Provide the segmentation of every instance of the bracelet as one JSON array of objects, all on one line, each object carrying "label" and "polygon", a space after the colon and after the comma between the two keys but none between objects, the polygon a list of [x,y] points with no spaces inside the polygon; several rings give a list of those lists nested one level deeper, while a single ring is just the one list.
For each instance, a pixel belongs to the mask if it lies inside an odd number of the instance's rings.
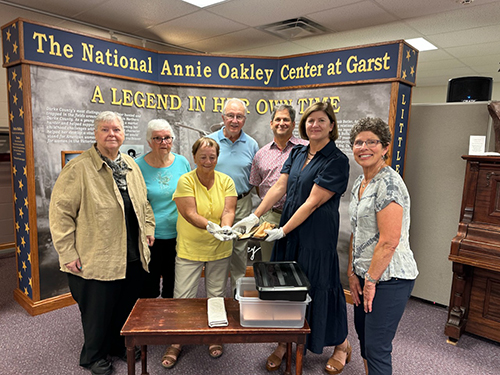
[{"label": "bracelet", "polygon": [[355,276],[356,276],[355,272],[352,270],[350,274],[349,273],[348,277]]},{"label": "bracelet", "polygon": [[367,271],[365,274],[365,279],[370,282],[377,284],[379,283],[379,280],[377,280],[371,277],[369,273]]}]

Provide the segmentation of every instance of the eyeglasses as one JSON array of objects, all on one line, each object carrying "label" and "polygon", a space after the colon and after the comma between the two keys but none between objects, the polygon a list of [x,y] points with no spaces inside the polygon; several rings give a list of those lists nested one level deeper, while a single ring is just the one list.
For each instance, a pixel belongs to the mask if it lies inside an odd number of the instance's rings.
[{"label": "eyeglasses", "polygon": [[354,148],[360,148],[364,145],[362,144],[366,144],[366,147],[371,148],[375,148],[379,142],[380,143],[382,142],[379,140],[368,140],[364,141],[358,140],[354,142]]},{"label": "eyeglasses", "polygon": [[174,138],[175,137],[167,136],[165,137],[153,137],[152,140],[157,143],[160,144],[164,141],[167,143],[169,143],[173,142]]},{"label": "eyeglasses", "polygon": [[228,120],[232,120],[236,119],[238,121],[243,121],[247,117],[243,115],[237,115],[230,113],[228,114],[224,114],[224,118],[225,116]]}]

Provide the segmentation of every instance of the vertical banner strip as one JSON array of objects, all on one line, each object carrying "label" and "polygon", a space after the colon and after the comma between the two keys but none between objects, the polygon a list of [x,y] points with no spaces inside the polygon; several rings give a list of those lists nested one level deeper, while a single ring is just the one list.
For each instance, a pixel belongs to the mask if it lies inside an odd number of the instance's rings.
[{"label": "vertical banner strip", "polygon": [[397,102],[394,127],[392,154],[392,166],[402,177],[404,172],[404,166],[406,150],[406,142],[411,100],[411,86],[400,83],[398,89]]}]

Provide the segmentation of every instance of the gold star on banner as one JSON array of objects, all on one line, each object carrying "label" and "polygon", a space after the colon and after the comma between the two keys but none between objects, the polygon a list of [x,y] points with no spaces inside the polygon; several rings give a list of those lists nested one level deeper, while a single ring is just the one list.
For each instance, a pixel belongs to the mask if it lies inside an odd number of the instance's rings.
[{"label": "gold star on banner", "polygon": [[16,93],[15,95],[14,93],[13,98],[14,105],[15,103],[17,105],[18,98]]},{"label": "gold star on banner", "polygon": [[22,267],[25,272],[27,268],[25,261],[22,261]]},{"label": "gold star on banner", "polygon": [[407,75],[406,70],[403,70],[402,79],[406,79],[407,77]]},{"label": "gold star on banner", "polygon": [[4,59],[5,57],[5,62],[7,65],[10,61],[10,57],[8,53],[6,55],[5,53]]},{"label": "gold star on banner", "polygon": [[28,207],[28,198],[24,198],[24,206],[27,207]]},{"label": "gold star on banner", "polygon": [[27,176],[27,168],[25,165],[23,168],[23,175]]},{"label": "gold star on banner", "polygon": [[16,167],[14,166],[16,165],[14,165],[12,170],[14,175],[16,175],[17,171]]},{"label": "gold star on banner", "polygon": [[411,76],[413,76],[415,72],[414,66],[412,66],[410,67],[411,71],[410,72]]},{"label": "gold star on banner", "polygon": [[30,228],[29,227],[28,223],[25,223],[25,232],[28,233],[29,233]]},{"label": "gold star on banner", "polygon": [[8,92],[12,91],[11,90],[11,84],[9,80],[8,82]]},{"label": "gold star on banner", "polygon": [[15,29],[16,29],[16,23],[13,23],[12,27]]},{"label": "gold star on banner", "polygon": [[26,243],[24,239],[24,237],[21,237],[21,244],[23,247],[27,244]]},{"label": "gold star on banner", "polygon": [[13,53],[17,54],[17,48],[18,50],[17,42],[16,40],[13,44]]},{"label": "gold star on banner", "polygon": [[22,117],[23,119],[24,113],[22,106],[19,110],[19,116],[21,119]]},{"label": "gold star on banner", "polygon": [[15,225],[16,231],[19,231],[20,227],[17,221],[16,221]]},{"label": "gold star on banner", "polygon": [[6,36],[7,41],[10,41],[11,34],[9,29],[8,31],[7,29]]},{"label": "gold star on banner", "polygon": [[22,280],[22,275],[20,271],[18,271],[18,276],[19,280]]},{"label": "gold star on banner", "polygon": [[19,216],[22,218],[24,215],[24,213],[21,207],[19,210]]},{"label": "gold star on banner", "polygon": [[14,195],[14,203],[17,203],[17,196],[15,192]]},{"label": "gold star on banner", "polygon": [[410,49],[409,51],[408,49],[406,57],[408,61],[411,59]]},{"label": "gold star on banner", "polygon": [[14,71],[12,71],[12,80],[15,81],[16,81],[17,77],[17,73]]},{"label": "gold star on banner", "polygon": [[24,293],[27,297],[29,294],[29,293],[26,287],[24,289]]},{"label": "gold star on banner", "polygon": [[19,189],[22,190],[24,186],[22,182],[22,180],[18,180],[19,185]]},{"label": "gold star on banner", "polygon": [[16,246],[17,252],[20,256],[21,253],[21,250],[19,246]]},{"label": "gold star on banner", "polygon": [[10,118],[11,123],[12,122],[14,118],[14,116],[12,112],[11,111],[9,116]]},{"label": "gold star on banner", "polygon": [[22,92],[23,88],[23,84],[21,78],[18,82],[19,87],[18,87]]},{"label": "gold star on banner", "polygon": [[29,285],[32,289],[32,278],[29,278]]},{"label": "gold star on banner", "polygon": [[28,253],[27,259],[30,264],[31,264],[31,253]]}]

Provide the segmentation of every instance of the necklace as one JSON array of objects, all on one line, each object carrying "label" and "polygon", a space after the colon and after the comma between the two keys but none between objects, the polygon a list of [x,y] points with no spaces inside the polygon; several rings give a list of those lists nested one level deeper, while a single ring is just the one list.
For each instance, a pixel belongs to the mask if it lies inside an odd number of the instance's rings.
[{"label": "necklace", "polygon": [[382,163],[379,167],[377,171],[375,173],[372,178],[368,179],[365,178],[362,180],[361,187],[364,189],[369,183],[378,173],[385,165],[385,163]]},{"label": "necklace", "polygon": [[317,153],[312,153],[309,151],[308,150],[308,154],[312,156],[313,156]]}]

